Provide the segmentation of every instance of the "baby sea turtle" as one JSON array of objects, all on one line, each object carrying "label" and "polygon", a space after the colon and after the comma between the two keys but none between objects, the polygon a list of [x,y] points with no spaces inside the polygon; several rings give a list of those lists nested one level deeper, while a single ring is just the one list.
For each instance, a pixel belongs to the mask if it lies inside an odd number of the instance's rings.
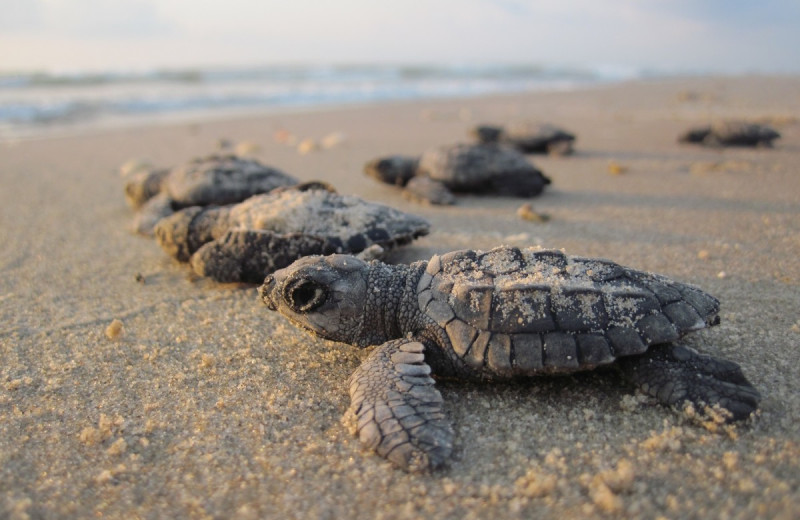
[{"label": "baby sea turtle", "polygon": [[614,363],[628,379],[664,404],[719,405],[730,413],[729,419],[742,420],[755,410],[760,397],[735,363],[703,355],[688,347],[672,343],[685,334],[718,323],[719,300],[694,287],[657,275],[633,270],[605,260],[568,256],[558,251],[502,246],[486,252],[465,249],[408,265],[388,265],[375,261],[368,263],[346,255],[304,258],[268,277],[260,290],[263,301],[295,324],[321,337],[362,347],[379,345],[349,379],[351,406],[361,441],[399,466],[413,471],[434,468],[445,462],[451,451],[453,432],[442,410],[442,399],[429,374],[466,379],[492,380],[583,371]]},{"label": "baby sea turtle", "polygon": [[779,133],[769,126],[753,123],[733,121],[718,122],[711,125],[692,129],[679,136],[679,142],[699,144],[711,147],[737,146],[750,147],[772,147],[774,140],[781,137]]},{"label": "baby sea turtle", "polygon": [[437,204],[452,204],[455,200],[451,192],[494,193],[500,195],[530,197],[540,194],[550,181],[519,152],[493,144],[456,144],[429,150],[419,157],[393,156],[375,159],[367,163],[364,168],[366,174],[386,183],[405,187],[405,194],[412,199]]},{"label": "baby sea turtle", "polygon": [[492,125],[478,125],[469,132],[480,143],[497,143],[510,146],[523,153],[535,154],[567,155],[573,153],[573,144],[575,140],[575,135],[550,124],[535,124],[527,122],[515,122],[504,127]]},{"label": "baby sea turtle", "polygon": [[212,155],[197,159],[171,169],[140,169],[130,174],[126,180],[125,193],[129,205],[138,211],[133,229],[140,234],[151,235],[158,220],[182,208],[215,204],[229,204],[239,202],[253,195],[268,192],[278,187],[296,184],[298,180],[274,168],[266,166],[253,159],[246,159],[231,155]]},{"label": "baby sea turtle", "polygon": [[429,223],[422,218],[382,205],[365,201],[355,196],[340,195],[324,184],[312,182],[288,188],[279,188],[269,193],[254,196],[238,204],[219,207],[193,207],[184,209],[159,221],[155,229],[157,240],[164,250],[179,261],[191,261],[192,268],[198,275],[207,276],[221,282],[240,282],[261,283],[266,275],[304,256],[335,253],[359,253],[368,249],[368,255],[408,242],[429,232]]}]

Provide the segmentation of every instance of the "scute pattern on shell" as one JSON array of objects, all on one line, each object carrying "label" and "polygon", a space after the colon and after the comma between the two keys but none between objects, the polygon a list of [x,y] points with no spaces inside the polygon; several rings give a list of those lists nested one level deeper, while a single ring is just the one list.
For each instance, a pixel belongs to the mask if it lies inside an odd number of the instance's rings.
[{"label": "scute pattern on shell", "polygon": [[651,345],[673,341],[688,332],[712,324],[717,318],[719,301],[694,287],[656,275],[622,267],[610,261],[568,256],[560,252],[534,248],[522,249],[504,246],[487,251],[458,251],[432,258],[418,284],[418,300],[421,310],[446,331],[455,353],[469,368],[497,375],[528,375],[540,372],[571,372],[613,362],[617,357],[642,353]]},{"label": "scute pattern on shell", "polygon": [[424,219],[381,204],[369,202],[356,196],[338,194],[327,190],[314,189],[304,191],[288,190],[256,196],[230,208],[229,224],[233,228],[272,231],[278,233],[299,233],[338,239],[344,245],[337,252],[358,251],[372,244],[391,245],[393,240],[403,243],[428,230],[429,225]]}]

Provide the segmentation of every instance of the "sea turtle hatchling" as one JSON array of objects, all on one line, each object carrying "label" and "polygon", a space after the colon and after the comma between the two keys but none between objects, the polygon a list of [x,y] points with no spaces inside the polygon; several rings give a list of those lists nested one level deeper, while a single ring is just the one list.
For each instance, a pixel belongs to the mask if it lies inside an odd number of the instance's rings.
[{"label": "sea turtle hatchling", "polygon": [[229,204],[239,202],[253,195],[268,192],[278,187],[298,184],[298,180],[274,168],[266,166],[255,160],[240,158],[234,155],[212,155],[192,160],[182,165],[169,169],[140,168],[126,176],[125,192],[127,203],[138,212],[134,222],[134,232],[150,236],[157,221],[184,207]]},{"label": "sea turtle hatchling", "polygon": [[711,147],[739,146],[744,147],[773,147],[773,141],[781,137],[779,133],[769,126],[738,121],[728,121],[724,122],[717,122],[710,125],[691,129],[679,136],[678,142],[699,144]]},{"label": "sea turtle hatchling", "polygon": [[295,324],[321,337],[362,347],[379,345],[349,379],[351,407],[361,442],[404,469],[423,470],[443,465],[451,451],[453,432],[443,412],[442,399],[429,375],[468,379],[493,380],[535,375],[572,373],[615,363],[627,379],[664,404],[717,405],[729,412],[729,419],[742,420],[755,411],[760,397],[735,363],[700,354],[691,348],[673,343],[686,333],[718,323],[719,300],[694,287],[657,275],[633,270],[605,260],[574,257],[555,251],[503,246],[487,251],[460,250],[408,265],[388,265],[375,261],[368,263],[346,255],[304,258],[266,278],[260,290],[263,301]]},{"label": "sea turtle hatchling", "polygon": [[530,197],[540,194],[551,181],[531,164],[524,155],[514,150],[494,144],[455,144],[432,149],[417,157],[396,155],[374,159],[365,164],[364,170],[366,174],[382,182],[404,187],[404,193],[411,199],[436,204],[453,204],[455,200],[451,192],[492,193],[500,195]]},{"label": "sea turtle hatchling", "polygon": [[514,122],[504,127],[486,124],[478,125],[470,130],[470,135],[480,143],[497,143],[509,146],[523,153],[532,154],[567,155],[573,153],[573,145],[576,138],[574,134],[550,124],[535,124],[528,122]]},{"label": "sea turtle hatchling", "polygon": [[157,241],[167,253],[180,261],[191,261],[192,268],[198,275],[210,277],[220,282],[238,282],[261,283],[265,276],[276,269],[286,266],[302,256],[335,253],[361,253],[378,257],[385,249],[408,243],[429,232],[429,223],[423,218],[353,196],[336,194],[327,184],[311,182],[254,196],[238,204],[218,207],[194,207],[183,209],[159,221],[155,229]]}]

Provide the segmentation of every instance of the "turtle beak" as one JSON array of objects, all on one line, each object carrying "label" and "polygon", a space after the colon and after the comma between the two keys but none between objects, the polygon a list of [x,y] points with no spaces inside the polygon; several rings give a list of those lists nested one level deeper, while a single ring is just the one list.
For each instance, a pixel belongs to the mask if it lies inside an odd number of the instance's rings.
[{"label": "turtle beak", "polygon": [[267,306],[270,310],[275,311],[277,310],[277,306],[275,302],[272,297],[273,290],[276,284],[274,276],[268,275],[265,279],[263,284],[259,290],[262,300]]}]

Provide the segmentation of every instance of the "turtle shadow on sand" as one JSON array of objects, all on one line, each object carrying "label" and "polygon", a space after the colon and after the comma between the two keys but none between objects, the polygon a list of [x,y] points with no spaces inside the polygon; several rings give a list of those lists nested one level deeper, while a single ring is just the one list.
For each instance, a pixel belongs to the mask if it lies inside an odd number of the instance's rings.
[{"label": "turtle shadow on sand", "polygon": [[719,301],[698,288],[660,276],[627,268],[606,260],[568,256],[558,251],[502,246],[489,251],[457,251],[408,265],[389,265],[345,255],[306,257],[267,277],[260,291],[264,303],[294,324],[320,337],[364,347],[378,345],[349,379],[350,413],[359,437],[366,446],[405,470],[424,471],[446,464],[452,452],[454,432],[444,412],[441,395],[430,376],[477,381],[494,381],[553,374],[569,374],[604,367],[616,367],[625,379],[666,405],[716,406],[728,420],[745,420],[757,408],[760,397],[735,363],[705,355],[677,342],[685,334],[719,324]]}]

